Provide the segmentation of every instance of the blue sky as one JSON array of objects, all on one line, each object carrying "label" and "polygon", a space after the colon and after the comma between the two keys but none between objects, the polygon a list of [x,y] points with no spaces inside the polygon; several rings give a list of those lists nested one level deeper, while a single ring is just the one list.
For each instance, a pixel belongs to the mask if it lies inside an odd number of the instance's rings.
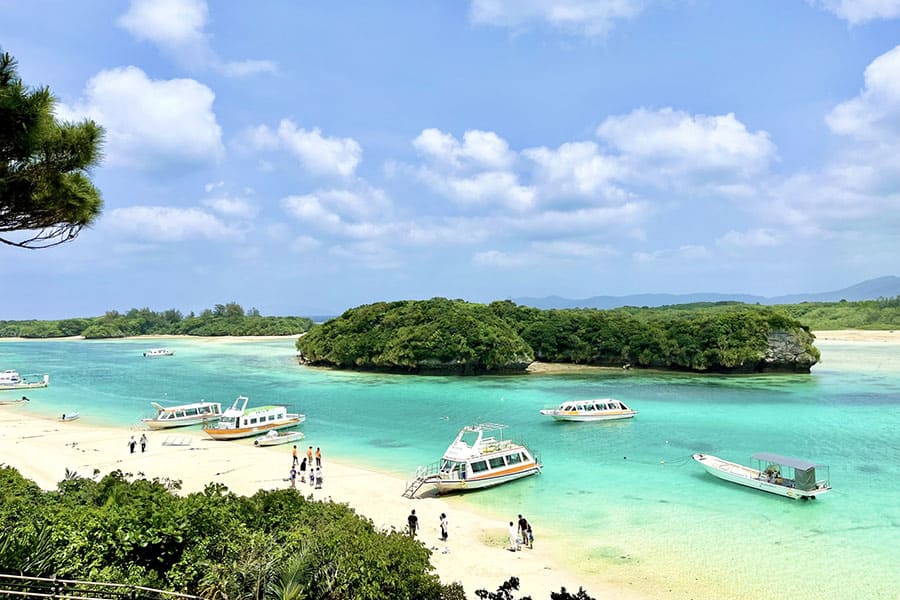
[{"label": "blue sky", "polygon": [[105,160],[92,174],[106,202],[103,215],[73,243],[36,252],[0,247],[0,318],[62,318],[140,307],[197,311],[232,300],[267,314],[333,314],[365,302],[440,296],[483,302],[511,297],[557,295],[575,298],[650,292],[727,292],[767,295],[837,289],[873,277],[897,273],[900,244],[900,0],[558,0],[428,0],[381,2],[208,2],[201,0],[62,1],[0,0],[0,48],[16,56],[25,83],[52,87],[61,119],[92,118],[106,128]]}]

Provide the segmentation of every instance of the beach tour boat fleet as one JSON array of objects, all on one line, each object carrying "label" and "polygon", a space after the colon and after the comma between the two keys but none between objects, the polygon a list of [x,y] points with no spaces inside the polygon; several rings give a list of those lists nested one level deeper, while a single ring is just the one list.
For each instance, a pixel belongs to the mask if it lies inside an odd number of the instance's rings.
[{"label": "beach tour boat fleet", "polygon": [[217,402],[209,402],[202,400],[199,402],[167,407],[165,407],[155,402],[150,402],[156,411],[155,417],[143,418],[142,422],[151,429],[155,430],[187,426],[204,423],[218,419],[222,416],[221,404]]},{"label": "beach tour boat fleet", "polygon": [[539,412],[545,416],[550,416],[559,421],[574,421],[581,422],[626,419],[634,417],[638,412],[630,408],[620,401],[610,398],[583,400],[575,400],[563,402],[556,409],[544,409]]},{"label": "beach tour boat fleet", "polygon": [[248,397],[239,395],[230,408],[225,411],[215,424],[204,427],[204,431],[214,439],[219,440],[229,440],[249,437],[270,431],[289,428],[301,424],[305,419],[305,415],[293,413],[288,413],[285,406],[270,405],[247,408]]},{"label": "beach tour boat fleet", "polygon": [[296,431],[282,431],[270,430],[270,431],[254,440],[254,445],[260,447],[272,446],[289,443],[304,439],[304,433]]},{"label": "beach tour boat fleet", "polygon": [[[818,496],[831,490],[827,465],[812,462],[807,460],[768,453],[758,453],[751,456],[752,468],[710,455],[697,453],[691,456],[711,474],[726,481],[794,499],[814,499]],[[818,479],[817,470],[820,475],[824,472],[824,478]]]},{"label": "beach tour boat fleet", "polygon": [[6,370],[0,374],[0,391],[10,390],[29,389],[44,388],[49,385],[49,374],[39,375],[28,375],[22,376],[17,372],[13,370]]},{"label": "beach tour boat fleet", "polygon": [[447,449],[439,462],[425,467],[419,467],[414,480],[408,485],[403,497],[412,498],[423,485],[434,485],[438,494],[467,491],[490,487],[540,473],[542,466],[535,454],[523,444],[502,437],[502,432],[507,426],[493,422],[464,427]]},{"label": "beach tour boat fleet", "polygon": [[174,355],[174,352],[165,348],[156,348],[145,351],[143,354],[144,357],[157,357],[170,356]]}]

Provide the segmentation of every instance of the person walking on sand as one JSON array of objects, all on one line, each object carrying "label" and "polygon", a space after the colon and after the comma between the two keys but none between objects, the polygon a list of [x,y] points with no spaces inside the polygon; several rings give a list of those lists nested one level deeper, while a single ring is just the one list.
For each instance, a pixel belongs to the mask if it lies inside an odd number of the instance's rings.
[{"label": "person walking on sand", "polygon": [[321,453],[320,448],[317,447],[316,450],[315,457],[316,463],[316,467],[321,467]]},{"label": "person walking on sand", "polygon": [[509,524],[508,534],[509,540],[509,550],[514,552],[519,550],[518,537],[518,530],[514,522],[510,521]]},{"label": "person walking on sand", "polygon": [[306,482],[305,476],[307,468],[307,459],[304,457],[300,463],[299,472],[300,470],[300,480],[302,484]]},{"label": "person walking on sand", "polygon": [[534,539],[532,527],[530,521],[527,525],[527,542],[529,549],[533,549],[533,541]]},{"label": "person walking on sand", "polygon": [[133,454],[135,451],[137,443],[133,435],[132,435],[127,443],[128,446],[131,454]]},{"label": "person walking on sand", "polygon": [[292,466],[295,467],[298,465],[298,452],[296,444],[294,446],[293,444],[292,455]]},{"label": "person walking on sand", "polygon": [[441,540],[446,542],[448,539],[448,521],[447,517],[445,513],[441,513],[440,518],[440,522]]},{"label": "person walking on sand", "polygon": [[291,488],[296,488],[296,476],[297,474],[296,467],[292,466],[290,470],[289,478],[290,482]]},{"label": "person walking on sand", "polygon": [[415,509],[413,509],[408,517],[408,532],[410,536],[414,538],[419,527],[418,522],[418,518],[416,515]]},{"label": "person walking on sand", "polygon": [[148,439],[146,435],[147,434],[142,434],[140,441],[141,453],[144,453],[148,444]]}]

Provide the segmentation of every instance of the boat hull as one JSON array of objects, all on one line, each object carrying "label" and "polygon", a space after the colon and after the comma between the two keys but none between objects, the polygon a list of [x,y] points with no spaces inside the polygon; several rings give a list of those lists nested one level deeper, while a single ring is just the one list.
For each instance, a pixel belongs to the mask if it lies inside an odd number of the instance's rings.
[{"label": "boat hull", "polygon": [[182,419],[170,419],[163,421],[156,420],[151,418],[142,419],[142,422],[149,428],[153,430],[158,430],[182,427],[206,423],[217,420],[221,417],[221,413],[216,415],[200,417],[190,417]]},{"label": "boat hull", "polygon": [[812,490],[803,490],[767,481],[766,479],[760,479],[760,472],[749,467],[717,458],[712,456],[700,454],[695,454],[691,457],[702,466],[710,474],[720,479],[746,487],[794,499],[814,498],[830,490],[829,486]]},{"label": "boat hull", "polygon": [[540,473],[541,465],[533,464],[514,472],[508,473],[500,473],[479,478],[457,479],[442,479],[438,477],[433,477],[426,480],[425,483],[434,485],[438,494],[442,494],[472,491],[495,486]]},{"label": "boat hull", "polygon": [[275,421],[244,428],[226,429],[207,428],[203,430],[214,439],[219,440],[230,440],[250,437],[271,431],[292,427],[301,423],[303,419],[296,418],[283,421]]},{"label": "boat hull", "polygon": [[291,432],[289,433],[284,433],[280,435],[270,437],[266,435],[261,437],[254,441],[254,446],[265,447],[286,444],[303,439],[305,435],[301,432]]},{"label": "boat hull", "polygon": [[551,410],[541,410],[541,415],[550,416],[557,421],[584,422],[619,420],[633,418],[637,413],[637,411],[626,411],[615,413],[596,415],[590,415],[574,414]]},{"label": "boat hull", "polygon": [[80,414],[76,412],[72,413],[66,413],[62,415],[59,419],[60,422],[65,422],[72,421],[76,420],[80,418]]}]

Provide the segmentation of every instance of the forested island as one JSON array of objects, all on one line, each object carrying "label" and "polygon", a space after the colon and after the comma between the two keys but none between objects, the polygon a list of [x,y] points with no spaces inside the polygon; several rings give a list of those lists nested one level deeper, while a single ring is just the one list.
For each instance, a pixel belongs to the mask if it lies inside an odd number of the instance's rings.
[{"label": "forested island", "polygon": [[154,312],[147,308],[132,309],[123,314],[116,311],[110,311],[100,317],[53,320],[0,321],[0,337],[49,338],[81,336],[87,339],[117,338],[144,335],[231,336],[265,336],[296,335],[308,331],[313,323],[311,319],[300,317],[261,316],[255,308],[245,311],[241,305],[233,303],[219,304],[196,315],[192,313],[185,317],[179,311],[172,309],[161,312]]},{"label": "forested island", "polygon": [[295,344],[303,362],[311,365],[350,369],[413,373],[443,373],[464,375],[522,373],[532,361],[637,368],[646,368],[725,373],[784,372],[807,372],[821,357],[809,329],[782,309],[728,302],[655,308],[541,310],[499,300],[488,305],[439,298],[423,301],[382,302],[356,307],[323,324],[314,327]]}]

